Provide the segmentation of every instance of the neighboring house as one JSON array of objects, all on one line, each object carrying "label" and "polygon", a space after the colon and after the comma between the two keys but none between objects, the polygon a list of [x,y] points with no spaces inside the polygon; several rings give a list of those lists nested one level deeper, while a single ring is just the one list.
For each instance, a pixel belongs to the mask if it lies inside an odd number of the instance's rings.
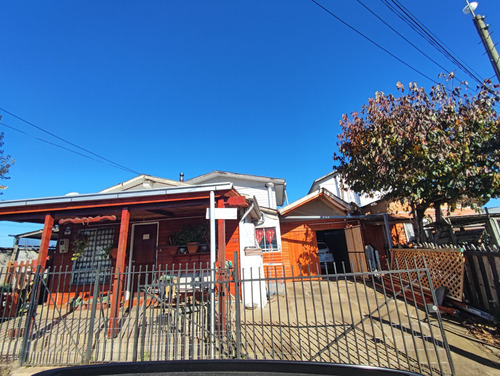
[{"label": "neighboring house", "polygon": [[[13,235],[15,239],[13,251],[10,262],[29,262],[33,265],[35,265],[39,254],[39,248],[43,230],[37,230],[15,235]],[[48,255],[49,259],[49,265],[52,266],[53,259],[58,237],[58,230],[56,227],[52,232]]]},{"label": "neighboring house", "polygon": [[337,171],[333,171],[315,180],[310,188],[309,193],[315,192],[321,188],[325,188],[344,201],[348,203],[353,203],[360,207],[371,204],[381,198],[382,194],[380,193],[374,193],[372,197],[365,194],[361,194],[350,189],[343,181]]},{"label": "neighboring house", "polygon": [[[381,192],[375,192],[370,196],[353,191],[345,185],[337,172],[334,171],[315,180],[311,186],[310,193],[320,188],[326,188],[345,201],[358,206],[358,213],[366,217],[361,221],[364,244],[371,244],[379,251],[382,263],[389,257],[388,250],[397,245],[411,243],[415,237],[412,220],[412,214],[409,206],[397,201],[383,200]],[[495,240],[495,245],[500,238],[497,220],[488,220],[485,216],[477,213],[475,209],[458,206],[453,212],[448,212],[447,206],[443,205],[442,209],[443,215],[452,226],[453,230],[440,232],[440,238],[432,240],[442,243],[450,243],[468,239],[479,239],[484,228]],[[429,208],[425,213],[426,218],[423,222],[429,224],[435,221],[435,212],[433,208]],[[429,226],[428,235],[432,239],[433,232]],[[479,230],[478,223],[486,223]]]},{"label": "neighboring house", "polygon": [[[402,237],[406,230],[410,232],[408,236],[413,235],[413,230],[409,216],[397,212],[391,212],[387,210],[374,210],[374,206],[380,205],[387,201],[381,200],[382,193],[376,191],[371,195],[361,194],[352,190],[344,184],[337,171],[333,171],[313,181],[309,193],[314,192],[320,189],[327,189],[337,197],[349,203],[352,209],[351,213],[357,218],[362,240],[361,243],[364,246],[370,244],[378,251],[380,262],[385,266],[386,260],[389,256],[387,250],[391,249],[393,243],[397,244],[396,238]],[[347,261],[344,257],[343,261]]]},{"label": "neighboring house", "polygon": [[0,275],[3,275],[3,273],[6,269],[11,259],[13,252],[13,248],[11,247],[0,247]]},{"label": "neighboring house", "polygon": [[339,271],[343,271],[344,265],[346,271],[351,271],[350,264],[354,266],[354,271],[359,271],[360,263],[365,263],[364,252],[360,229],[360,222],[359,218],[351,216],[351,206],[325,188],[320,189],[280,209],[280,214],[283,248],[281,257],[287,274],[319,274],[318,242],[326,243],[332,252]]}]

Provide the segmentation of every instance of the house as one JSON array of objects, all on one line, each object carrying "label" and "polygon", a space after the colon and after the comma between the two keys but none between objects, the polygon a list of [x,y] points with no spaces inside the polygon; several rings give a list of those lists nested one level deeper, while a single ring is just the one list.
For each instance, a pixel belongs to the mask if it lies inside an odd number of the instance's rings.
[{"label": "house", "polygon": [[[121,280],[111,280],[111,270],[130,273],[164,267],[175,270],[197,267],[225,266],[227,261],[234,263],[234,254],[241,255],[239,262],[242,268],[261,266],[259,259],[246,254],[245,248],[256,248],[259,244],[273,248],[279,244],[279,224],[276,207],[284,202],[286,182],[280,179],[216,171],[187,181],[177,181],[145,175],[141,175],[93,194],[70,194],[65,196],[8,201],[0,202],[0,220],[37,223],[43,224],[37,264],[42,268],[48,266],[48,262],[58,268],[68,268],[72,271],[71,278],[64,281],[67,295],[61,294],[57,299],[68,299],[80,286],[92,282],[98,268],[110,272],[101,274],[100,284],[108,284],[116,303],[125,289],[131,289]],[[196,227],[198,238],[193,253],[187,251],[186,243],[178,244],[172,239],[182,239],[175,234],[193,232]],[[49,243],[55,232],[57,228],[57,246],[52,258],[49,254]],[[256,241],[256,225],[267,235]],[[274,237],[270,237],[269,228],[274,228]],[[117,253],[112,258],[107,255]],[[133,279],[132,283],[142,283]]]},{"label": "house", "polygon": [[327,189],[339,198],[348,203],[353,203],[360,207],[368,205],[376,201],[382,197],[381,193],[376,193],[372,196],[356,192],[349,188],[344,182],[337,171],[333,171],[315,180],[312,184],[309,193],[314,192],[321,188],[325,188]]},{"label": "house", "polygon": [[[382,193],[376,192],[371,195],[361,194],[350,189],[343,181],[337,171],[333,171],[317,179],[312,184],[309,193],[317,192],[318,190],[325,189],[336,197],[349,204],[350,210],[350,216],[345,221],[347,228],[353,227],[357,230],[347,230],[351,235],[346,236],[346,239],[352,238],[351,244],[355,244],[355,251],[351,249],[349,258],[344,257],[335,259],[343,262],[348,266],[349,262],[354,266],[355,270],[360,270],[361,266],[366,267],[366,261],[361,254],[364,250],[366,245],[371,244],[377,252],[379,262],[384,266],[389,259],[389,251],[393,244],[397,244],[396,237],[406,230],[412,230],[410,217],[400,213],[381,210],[373,210],[373,206],[377,205],[381,202]],[[329,247],[339,247],[330,241]],[[341,247],[344,247],[344,241],[341,237]],[[339,219],[332,218],[328,220],[332,222]]]},{"label": "house", "polygon": [[[252,200],[238,193],[231,183],[188,185],[170,182],[142,175],[129,181],[98,193],[0,202],[0,220],[39,223],[43,225],[38,262],[39,267],[46,267],[50,240],[55,226],[59,227],[57,248],[53,260],[53,265],[58,268],[68,268],[72,271],[71,278],[63,281],[65,294],[60,294],[57,299],[69,299],[81,286],[92,282],[98,268],[107,272],[101,273],[100,283],[109,285],[113,310],[111,317],[116,319],[118,306],[124,289],[130,289],[122,278],[111,280],[111,266],[120,273],[151,269],[154,265],[167,265],[171,270],[182,264],[206,265],[215,259],[224,260],[226,253],[230,256],[239,248],[238,225],[242,222],[258,220],[261,216],[257,208],[252,206]],[[213,234],[218,227],[218,237],[209,237],[209,252],[188,254],[178,254],[179,244],[171,244],[169,237],[186,226],[203,225],[208,226]],[[208,208],[211,214],[216,208],[232,208],[236,213],[234,220],[214,219],[206,220]],[[116,247],[117,252],[113,260],[106,256],[106,250]],[[152,188],[156,184],[161,184],[163,188]],[[75,258],[75,251],[80,256]],[[136,189],[140,186],[146,189]]]},{"label": "house", "polygon": [[343,271],[342,265],[344,265],[347,271],[351,271],[350,265],[352,264],[357,272],[359,263],[364,262],[364,251],[361,237],[359,219],[351,215],[352,207],[325,188],[319,188],[318,190],[280,209],[283,248],[281,258],[289,260],[290,274],[319,274],[318,242],[326,243],[333,254],[338,267]]},{"label": "house", "polygon": [[[356,212],[361,215],[360,220],[363,243],[372,245],[378,251],[382,265],[390,260],[390,251],[394,246],[407,244],[412,242],[415,237],[412,220],[413,216],[408,205],[398,201],[383,199],[381,192],[376,192],[372,195],[361,194],[350,189],[345,185],[337,172],[334,171],[315,180],[311,186],[310,193],[322,188],[327,189],[338,197],[351,204]],[[441,231],[436,233],[433,229],[432,224],[435,220],[435,212],[433,208],[429,208],[425,213],[424,223],[427,223],[428,236],[435,242],[441,244],[457,243],[461,241],[479,239],[483,237],[484,231],[488,232],[491,244],[498,244],[500,237],[500,230],[497,222],[492,214],[478,214],[474,208],[458,206],[454,211],[449,212],[445,204],[442,208],[443,216],[450,225],[447,231]],[[432,238],[438,235],[439,239]]]}]

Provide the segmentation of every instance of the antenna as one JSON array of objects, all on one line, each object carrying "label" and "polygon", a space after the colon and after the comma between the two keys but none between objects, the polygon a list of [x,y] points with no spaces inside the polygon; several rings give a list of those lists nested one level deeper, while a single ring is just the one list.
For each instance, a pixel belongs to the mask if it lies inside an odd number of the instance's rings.
[{"label": "antenna", "polygon": [[478,6],[478,2],[473,2],[469,3],[467,0],[467,5],[463,8],[462,12],[465,14],[472,14],[474,17],[474,12]]}]

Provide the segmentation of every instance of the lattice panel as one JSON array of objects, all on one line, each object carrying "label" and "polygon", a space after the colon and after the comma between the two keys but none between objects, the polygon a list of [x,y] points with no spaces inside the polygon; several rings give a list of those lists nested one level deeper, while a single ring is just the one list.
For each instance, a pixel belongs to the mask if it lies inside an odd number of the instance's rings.
[{"label": "lattice panel", "polygon": [[[446,295],[462,302],[463,291],[464,271],[465,258],[460,250],[452,249],[392,249],[392,269],[420,268],[428,267],[430,273],[434,290],[441,286],[446,287]],[[426,279],[422,284],[428,288]],[[415,280],[414,273],[409,276]]]}]

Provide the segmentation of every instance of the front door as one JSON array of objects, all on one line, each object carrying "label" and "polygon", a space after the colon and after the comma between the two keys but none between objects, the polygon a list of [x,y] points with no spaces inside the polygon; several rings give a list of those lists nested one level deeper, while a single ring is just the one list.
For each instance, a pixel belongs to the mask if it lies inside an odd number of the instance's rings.
[{"label": "front door", "polygon": [[150,270],[156,262],[157,235],[158,231],[158,223],[150,223],[148,224],[138,224],[134,225],[133,244],[133,263],[136,271],[146,269]]}]

